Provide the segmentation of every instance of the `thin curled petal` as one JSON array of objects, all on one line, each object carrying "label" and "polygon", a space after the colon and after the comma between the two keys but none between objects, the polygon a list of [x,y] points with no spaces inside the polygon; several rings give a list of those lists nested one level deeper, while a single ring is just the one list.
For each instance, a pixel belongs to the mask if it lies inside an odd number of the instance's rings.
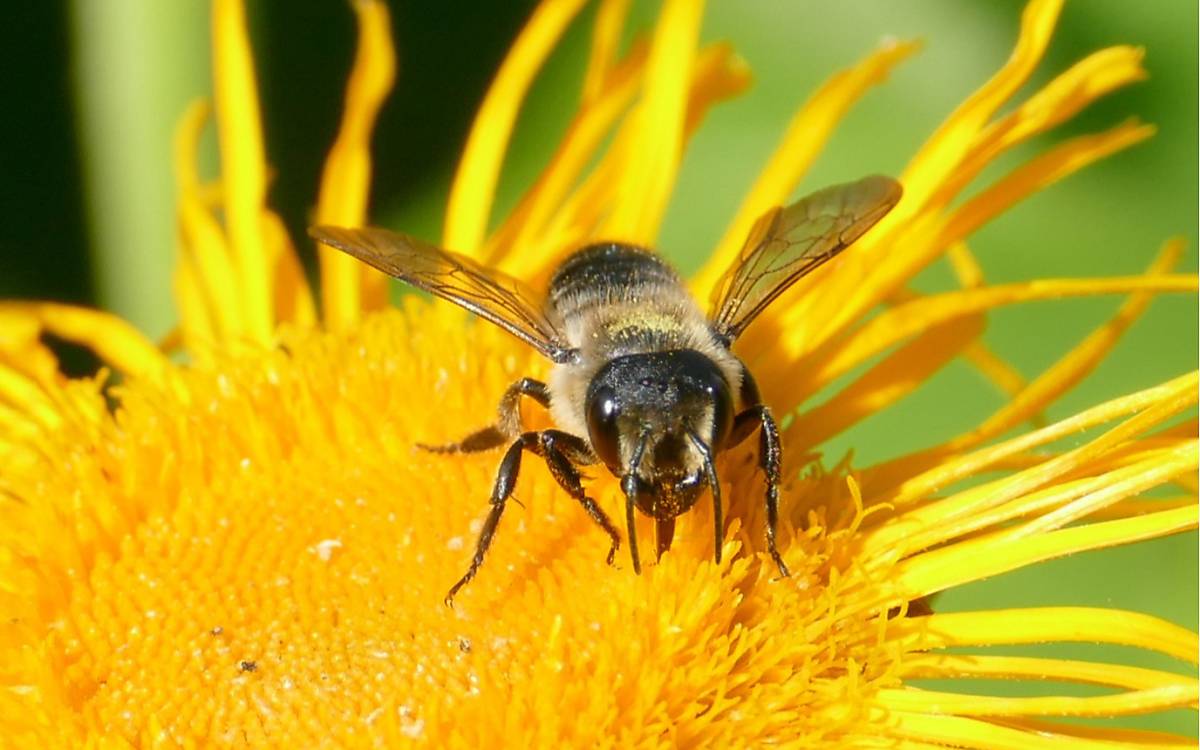
[{"label": "thin curled petal", "polygon": [[262,219],[262,231],[271,256],[274,260],[272,275],[276,279],[274,311],[277,319],[301,326],[313,326],[317,320],[316,305],[299,257],[281,218],[273,211],[265,210]]},{"label": "thin curled petal", "polygon": [[[948,456],[971,448],[1038,414],[1085,377],[1115,345],[1126,330],[1145,310],[1151,300],[1150,289],[1133,293],[1113,317],[1090,334],[1032,382],[1022,386],[1009,402],[975,428],[941,445],[890,461],[871,470],[873,487],[891,487],[904,476],[911,476]],[[1183,240],[1177,239],[1167,242],[1145,274],[1147,278],[1167,273],[1177,262],[1183,250]]]},{"label": "thin curled petal", "polygon": [[1015,146],[1066,121],[1096,100],[1122,87],[1145,79],[1146,73],[1141,64],[1145,52],[1137,48],[1120,46],[1101,50],[1080,61],[1039,90],[1009,114],[1004,116],[984,129],[961,165],[939,188],[930,201],[931,206],[945,206],[992,162]]},{"label": "thin curled petal", "polygon": [[214,49],[214,89],[217,128],[224,187],[224,207],[229,245],[240,283],[240,299],[247,335],[260,342],[269,341],[274,329],[273,305],[274,291],[267,250],[261,231],[261,216],[265,203],[267,173],[257,89],[243,0],[214,0],[212,14]]},{"label": "thin curled petal", "polygon": [[1071,139],[1029,162],[970,200],[953,213],[942,233],[941,241],[951,243],[967,237],[997,215],[1007,210],[1021,199],[1096,161],[1149,138],[1156,131],[1153,126],[1130,121],[1105,132]]},{"label": "thin curled petal", "polygon": [[[986,529],[998,529],[1015,520],[1033,518],[1017,525],[988,535],[987,541],[999,548],[1004,541],[1061,528],[1066,522],[1087,517],[1094,518],[1098,512],[1167,482],[1177,476],[1194,470],[1197,460],[1195,439],[1170,448],[1144,453],[1140,460],[1091,476],[1058,482],[1045,488],[1014,497],[1006,489],[1007,479],[996,480],[897,517],[895,533],[900,534],[902,528],[907,528],[903,543],[889,550],[889,556],[901,556],[916,550],[929,549]],[[1114,516],[1120,518],[1183,507],[1177,504],[1159,505],[1146,503],[1137,512]],[[916,517],[929,517],[940,510],[945,517],[922,527]],[[979,503],[978,498],[993,493],[986,503]],[[1035,472],[1038,468],[1036,464],[1025,471]],[[999,497],[1012,497],[1006,501],[996,502]]]},{"label": "thin curled petal", "polygon": [[615,63],[631,0],[602,0],[597,10],[593,30],[588,62],[584,78],[582,99],[585,105],[591,103],[607,88],[606,83]]},{"label": "thin curled petal", "polygon": [[1027,4],[1022,15],[1020,32],[1012,55],[1003,68],[961,105],[932,136],[911,161],[901,179],[906,191],[906,199],[897,209],[897,213],[914,213],[923,207],[931,193],[956,170],[979,132],[998,109],[1028,80],[1048,45],[1061,11],[1062,0],[1036,0]]},{"label": "thin curled petal", "polygon": [[110,313],[69,305],[48,302],[32,303],[0,302],[0,312],[28,317],[36,321],[40,328],[58,337],[91,349],[105,362],[119,371],[133,377],[145,378],[161,382],[166,375],[169,363],[159,350],[132,325]]},{"label": "thin curled petal", "polygon": [[[873,257],[868,252],[856,260],[849,258],[867,278],[859,278],[848,299],[839,306],[831,306],[832,312],[815,337],[820,341],[827,340],[846,328],[854,320],[864,315],[882,298],[886,298],[934,260],[947,248],[969,236],[1004,211],[1043,188],[1098,160],[1144,140],[1154,132],[1154,128],[1131,121],[1103,133],[1072,139],[1031,160],[974,197],[947,216],[938,218],[923,230],[931,234],[902,251]],[[797,310],[786,312],[784,325],[797,325]],[[895,211],[883,221],[897,221]]]},{"label": "thin curled petal", "polygon": [[[385,3],[380,0],[356,0],[353,5],[358,25],[358,45],[345,96],[345,104],[339,131],[326,159],[319,189],[313,224],[321,225],[361,226],[365,221],[372,169],[370,153],[370,138],[380,107],[392,87],[395,76],[395,55],[390,34],[390,17]],[[383,307],[387,302],[387,281],[385,276],[363,266],[352,258],[326,246],[318,246],[324,319],[332,328],[341,329],[357,321],[363,312]]]},{"label": "thin curled petal", "polygon": [[207,203],[195,165],[203,129],[212,109],[206,101],[195,101],[188,107],[175,132],[173,156],[178,194],[176,210],[179,228],[184,281],[189,304],[181,306],[181,324],[187,338],[210,338],[215,330],[232,337],[240,336],[244,330],[241,306],[238,302],[238,278],[223,230]]},{"label": "thin curled petal", "polygon": [[[553,259],[589,240],[602,235],[600,227],[614,204],[627,199],[622,181],[629,150],[637,138],[638,122],[630,116],[626,118],[601,161],[554,214],[535,248],[522,248],[522,255],[528,253],[530,257]],[[702,50],[698,56],[688,94],[688,111],[685,117],[685,137],[689,139],[711,106],[745,89],[749,82],[749,71],[744,63],[727,44],[713,44]],[[532,274],[535,278],[544,274],[548,268],[544,265]]]}]

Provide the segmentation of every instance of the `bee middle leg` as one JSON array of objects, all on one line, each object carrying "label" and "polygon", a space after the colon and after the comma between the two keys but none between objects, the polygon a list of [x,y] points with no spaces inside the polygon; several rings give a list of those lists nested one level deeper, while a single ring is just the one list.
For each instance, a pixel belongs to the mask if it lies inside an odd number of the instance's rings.
[{"label": "bee middle leg", "polygon": [[787,577],[791,575],[777,548],[776,539],[778,520],[778,505],[782,455],[778,427],[768,407],[762,404],[757,404],[744,410],[735,417],[729,444],[735,445],[747,438],[757,427],[760,431],[759,463],[766,476],[766,534],[768,551],[782,576]]},{"label": "bee middle leg", "polygon": [[437,453],[467,453],[483,451],[498,447],[518,436],[521,431],[519,404],[522,396],[527,396],[545,408],[550,407],[550,394],[546,384],[533,378],[525,377],[507,387],[497,407],[497,423],[473,432],[458,442],[441,445],[417,444],[421,449]]},{"label": "bee middle leg", "polygon": [[620,543],[619,534],[615,526],[599,505],[585,494],[577,464],[585,465],[597,462],[585,441],[575,436],[558,430],[547,430],[540,432],[531,431],[523,433],[510,445],[501,462],[493,488],[490,502],[491,508],[481,530],[470,566],[465,574],[451,588],[444,599],[446,606],[452,606],[454,597],[477,573],[491,544],[508,500],[511,496],[519,474],[522,454],[527,451],[542,457],[557,482],[582,505],[591,518],[607,533],[612,543],[606,561],[612,565]]}]

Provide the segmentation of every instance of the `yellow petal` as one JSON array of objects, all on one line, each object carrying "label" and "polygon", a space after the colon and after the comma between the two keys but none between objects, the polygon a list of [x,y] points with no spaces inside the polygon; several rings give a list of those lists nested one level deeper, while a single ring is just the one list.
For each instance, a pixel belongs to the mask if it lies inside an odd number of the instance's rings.
[{"label": "yellow petal", "polygon": [[570,22],[582,7],[584,0],[543,0],[517,38],[500,68],[477,114],[461,158],[448,201],[442,241],[447,248],[469,255],[477,253],[485,239],[497,179],[519,107],[534,77]]},{"label": "yellow petal", "polygon": [[736,257],[753,223],[770,208],[785,203],[848,110],[873,86],[886,80],[892,69],[920,48],[918,43],[890,41],[851,68],[836,73],[795,113],[781,141],[740,206],[737,213],[706,263],[693,279],[692,290],[698,299],[707,299],[712,287]]},{"label": "yellow petal", "polygon": [[[1126,497],[1136,495],[1145,489],[1165,483],[1178,475],[1194,474],[1199,460],[1196,440],[1184,442],[1173,448],[1152,454],[1145,460],[1124,468],[1134,474],[1125,482],[1111,485],[1103,491],[1092,493],[1025,523],[1001,532],[1001,537],[1005,540],[1021,539],[1063,528],[1075,521],[1088,517]],[[1171,517],[1163,514],[1168,511],[1156,511],[1145,515],[1158,515],[1159,519]]]},{"label": "yellow petal", "polygon": [[[1033,516],[1034,520],[988,534],[986,541],[999,547],[1003,541],[1045,532],[1061,527],[1066,521],[1095,516],[1097,512],[1169,481],[1176,476],[1194,469],[1197,461],[1195,439],[1167,449],[1143,453],[1138,461],[1085,478],[1062,482],[1009,499],[978,504],[978,498],[993,492],[999,498],[1005,491],[1008,480],[996,480],[897,517],[893,534],[907,528],[902,543],[893,546],[884,553],[890,557],[906,555],[916,550],[928,549],[982,530],[997,528],[1016,519]],[[1176,509],[1179,505],[1158,506],[1146,504],[1134,513],[1122,517]],[[923,528],[917,517],[932,512],[941,511],[940,518]]]},{"label": "yellow petal", "polygon": [[[555,214],[534,248],[522,248],[522,256],[529,252],[530,257],[558,258],[581,243],[602,236],[612,239],[630,239],[605,235],[601,225],[613,206],[626,200],[622,177],[629,150],[637,140],[639,121],[631,116],[626,118],[601,161]],[[725,44],[713,44],[701,51],[697,59],[688,95],[688,111],[685,117],[685,138],[689,138],[707,110],[714,104],[744,89],[749,84],[749,73],[743,61]],[[546,271],[549,263],[530,272],[534,278]],[[516,270],[515,264],[510,264],[510,269]]]},{"label": "yellow petal", "polygon": [[[1014,399],[971,433],[974,441],[1000,434],[1055,402],[1058,398],[1094,370],[1113,348],[1125,332],[1144,313],[1152,298],[1150,289],[1133,293],[1113,317],[1095,330],[1018,393]],[[1169,272],[1182,254],[1185,244],[1180,237],[1167,243],[1146,273],[1146,278],[1154,278]]]},{"label": "yellow petal", "polygon": [[1026,5],[1022,16],[1020,34],[1012,55],[1001,70],[962,104],[926,143],[912,160],[900,180],[905,187],[905,199],[895,212],[915,213],[923,207],[933,191],[953,174],[969,150],[977,135],[996,111],[1027,81],[1048,46],[1062,6],[1061,0],[1035,0]]},{"label": "yellow petal", "polygon": [[[876,488],[893,485],[906,474],[911,475],[954,453],[973,447],[1036,415],[1087,375],[1112,348],[1123,333],[1145,309],[1151,297],[1145,290],[1132,295],[1113,318],[1098,328],[1044,372],[1032,383],[1022,388],[1011,401],[974,429],[941,445],[891,461],[872,470],[872,486]],[[1166,244],[1146,273],[1147,279],[1166,273],[1174,266],[1183,250],[1183,240],[1172,240]],[[876,321],[887,317],[886,313]]]},{"label": "yellow petal", "polygon": [[1011,541],[1003,536],[973,539],[928,552],[900,563],[893,572],[894,579],[904,592],[911,592],[914,598],[1070,554],[1160,537],[1197,527],[1197,512],[1193,506],[1129,518],[1088,524],[1017,539]]},{"label": "yellow petal", "polygon": [[1155,748],[1184,748],[1190,745],[1165,740],[1164,736],[1146,732],[1133,732],[1106,728],[1096,729],[1065,725],[1041,723],[1028,730],[1007,719],[1001,724],[981,719],[894,711],[889,717],[893,726],[888,733],[895,736],[919,738],[930,741],[939,747],[950,747],[974,750],[1061,750],[1068,747],[1072,750],[1116,750],[1130,745],[1114,744],[1127,740],[1135,740]]},{"label": "yellow petal", "polygon": [[266,168],[256,84],[243,0],[214,0],[212,15],[214,54],[214,84],[217,127],[225,201],[225,218],[232,255],[241,282],[239,303],[248,336],[259,342],[268,342],[273,332],[273,283],[264,238],[261,232],[261,213],[265,206]]},{"label": "yellow petal", "polygon": [[262,230],[269,252],[269,256],[273,261],[272,276],[276,280],[274,310],[276,319],[303,326],[313,326],[316,322],[315,303],[297,253],[281,218],[273,211],[264,210],[262,220],[263,226]]},{"label": "yellow petal", "polygon": [[[983,321],[978,317],[964,317],[931,328],[880,362],[823,404],[798,416],[784,432],[784,439],[792,450],[808,450],[872,414],[876,414],[910,393],[957,356],[972,341],[982,333]],[[761,386],[768,402],[777,406],[781,413],[788,413],[798,405],[798,399],[809,391],[793,390],[782,373],[768,373]]]},{"label": "yellow petal", "polygon": [[[844,339],[831,343],[804,359],[805,366],[796,368],[802,373],[800,381],[793,381],[792,387],[804,393],[810,393],[848,372],[861,363],[895,345],[930,328],[958,318],[973,315],[1006,305],[1038,300],[1133,292],[1193,292],[1197,287],[1197,277],[1188,274],[1164,275],[1080,279],[1045,279],[950,292],[922,297],[884,312]],[[793,363],[783,362],[776,367],[791,368]]]},{"label": "yellow petal", "polygon": [[603,90],[588,100],[577,114],[548,165],[505,222],[489,240],[484,256],[488,264],[514,272],[519,270],[504,262],[510,258],[521,263],[524,269],[536,269],[548,263],[549,259],[535,254],[538,249],[541,256],[558,249],[551,240],[546,240],[546,227],[562,204],[582,171],[594,157],[596,151],[619,117],[628,107],[642,83],[646,48],[640,45],[613,71]]},{"label": "yellow petal", "polygon": [[942,234],[942,241],[950,243],[967,237],[992,218],[1007,210],[1020,200],[1091,163],[1146,139],[1154,133],[1154,127],[1131,121],[1102,133],[1074,138],[1033,159],[970,200],[952,214]]},{"label": "yellow petal", "polygon": [[154,345],[129,323],[107,312],[54,303],[20,303],[0,302],[0,311],[28,317],[36,321],[41,328],[63,339],[90,348],[102,360],[121,372],[133,377],[146,378],[160,383],[165,376],[170,364]]},{"label": "yellow petal", "polygon": [[1200,687],[1194,683],[1169,685],[1108,695],[1083,697],[1068,696],[1020,697],[977,696],[910,688],[880,690],[875,699],[879,704],[890,710],[909,712],[925,712],[936,715],[985,716],[1001,717],[1012,716],[1114,716],[1143,713],[1193,706],[1200,695]]},{"label": "yellow petal", "polygon": [[52,399],[48,397],[37,381],[21,371],[8,356],[0,357],[0,403],[11,405],[10,418],[15,419],[19,414],[22,421],[29,425],[44,429],[52,429],[58,425],[61,418]]},{"label": "yellow petal", "polygon": [[[380,0],[356,0],[353,5],[358,23],[358,46],[346,93],[345,107],[339,131],[326,160],[318,194],[314,223],[358,227],[365,222],[371,177],[370,139],[377,114],[393,83],[395,75],[395,57],[390,34],[390,20],[386,4]],[[385,276],[341,252],[320,244],[317,250],[320,269],[323,309],[326,323],[335,329],[342,329],[357,321],[362,311],[382,308],[387,302],[387,281]]]},{"label": "yellow petal", "polygon": [[1118,46],[1099,51],[1080,61],[1034,94],[1014,111],[988,126],[979,136],[960,166],[939,188],[928,204],[934,207],[945,206],[992,162],[1011,148],[1066,121],[1097,99],[1119,88],[1144,79],[1147,75],[1141,64],[1144,52],[1134,47]]},{"label": "yellow petal", "polygon": [[195,165],[201,136],[210,112],[208,102],[196,101],[189,106],[176,129],[173,147],[173,157],[178,191],[177,208],[181,249],[181,263],[189,267],[184,271],[189,303],[180,308],[181,325],[191,339],[202,329],[209,338],[215,333],[232,338],[242,335],[245,329],[240,301],[241,277],[235,269],[224,233],[203,194],[204,188],[197,175]]},{"label": "yellow petal", "polygon": [[905,658],[900,670],[906,678],[944,679],[957,677],[1013,679],[1080,683],[1135,690],[1140,690],[1171,686],[1186,685],[1192,680],[1175,673],[1111,663],[1037,657],[1010,656],[986,654],[953,654],[941,652],[914,653]]},{"label": "yellow petal", "polygon": [[[878,553],[885,555],[909,543],[918,530],[958,523],[968,516],[978,515],[1038,488],[1105,453],[1195,403],[1196,372],[1159,386],[1113,400],[1046,427],[949,460],[873,497],[875,503],[901,507],[927,497],[933,492],[981,472],[1002,459],[1131,413],[1131,417],[1080,447],[1046,459],[1025,470],[959,493],[953,497],[905,512],[905,522],[881,527],[863,535],[861,542]],[[933,513],[931,522],[922,521],[927,513]]]},{"label": "yellow petal", "polygon": [[925,617],[900,619],[891,625],[897,638],[906,642],[909,651],[925,651],[938,648],[987,645],[991,646],[1060,642],[1088,642],[1137,647],[1157,652],[1195,665],[1200,644],[1194,632],[1147,614],[1104,608],[1074,607],[1037,607],[934,614]]},{"label": "yellow petal", "polygon": [[198,351],[211,345],[216,338],[216,325],[209,316],[213,309],[212,302],[207,298],[201,277],[192,258],[185,254],[179,258],[172,279],[174,296],[181,320],[179,333],[182,345],[195,356]]},{"label": "yellow petal", "polygon": [[1026,379],[1013,365],[1006,361],[980,341],[976,341],[969,345],[963,352],[964,358],[969,362],[982,374],[1004,393],[1013,396],[1020,392],[1026,385]]},{"label": "yellow petal", "polygon": [[631,116],[635,126],[635,136],[627,151],[621,182],[622,200],[613,205],[611,214],[604,222],[602,235],[653,246],[672,189],[682,154],[689,87],[702,17],[703,3],[696,0],[665,0],[654,30],[647,65],[643,95]]},{"label": "yellow petal", "polygon": [[[781,327],[787,331],[798,325],[808,330],[826,320],[815,337],[819,341],[828,339],[892,294],[935,259],[948,247],[965,238],[1023,198],[1097,160],[1145,139],[1153,133],[1152,127],[1130,122],[1103,133],[1072,139],[1037,157],[972,198],[945,219],[930,219],[930,226],[909,228],[915,238],[882,252],[888,243],[871,244],[886,231],[884,222],[899,223],[904,218],[895,211],[861,241],[870,245],[848,254],[843,265],[832,267],[842,271],[842,285],[826,284],[822,297],[814,299],[811,305],[824,312],[819,319],[804,322],[799,307],[780,313]],[[829,299],[837,299],[839,304],[830,304]],[[843,294],[840,298],[828,295]]]},{"label": "yellow petal", "polygon": [[602,0],[596,12],[588,63],[585,74],[583,88],[583,101],[586,106],[600,96],[607,87],[607,82],[615,64],[631,0]]}]

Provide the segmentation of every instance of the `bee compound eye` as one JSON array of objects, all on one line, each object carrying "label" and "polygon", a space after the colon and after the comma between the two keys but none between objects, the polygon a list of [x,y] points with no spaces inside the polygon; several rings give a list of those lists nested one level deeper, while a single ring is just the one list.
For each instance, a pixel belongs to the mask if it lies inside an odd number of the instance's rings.
[{"label": "bee compound eye", "polygon": [[615,393],[611,388],[601,387],[589,396],[586,416],[590,442],[597,455],[610,467],[616,467],[620,464],[618,427],[617,422],[620,409]]},{"label": "bee compound eye", "polygon": [[708,438],[712,447],[715,451],[720,448],[732,425],[733,409],[732,399],[728,385],[722,375],[714,369],[709,374],[703,387],[711,401],[712,415],[712,429],[711,434]]}]

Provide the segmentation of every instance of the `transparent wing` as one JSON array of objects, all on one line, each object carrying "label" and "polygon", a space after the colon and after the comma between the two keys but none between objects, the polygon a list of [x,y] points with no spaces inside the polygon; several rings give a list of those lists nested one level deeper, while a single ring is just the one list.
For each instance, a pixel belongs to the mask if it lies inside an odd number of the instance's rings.
[{"label": "transparent wing", "polygon": [[436,247],[409,236],[377,228],[349,228],[322,226],[310,228],[309,233],[316,240],[354,256],[382,272],[456,304],[503,328],[556,362],[566,361],[572,355],[557,324],[546,314],[541,297],[523,283],[501,272],[487,268],[468,258]]},{"label": "transparent wing", "polygon": [[711,319],[715,332],[731,343],[775,299],[794,283],[846,248],[884,217],[900,199],[903,190],[896,180],[882,176],[870,176],[855,182],[830,187],[814,193],[787,207],[776,207],[759,218],[752,228],[737,260],[714,289]]}]

